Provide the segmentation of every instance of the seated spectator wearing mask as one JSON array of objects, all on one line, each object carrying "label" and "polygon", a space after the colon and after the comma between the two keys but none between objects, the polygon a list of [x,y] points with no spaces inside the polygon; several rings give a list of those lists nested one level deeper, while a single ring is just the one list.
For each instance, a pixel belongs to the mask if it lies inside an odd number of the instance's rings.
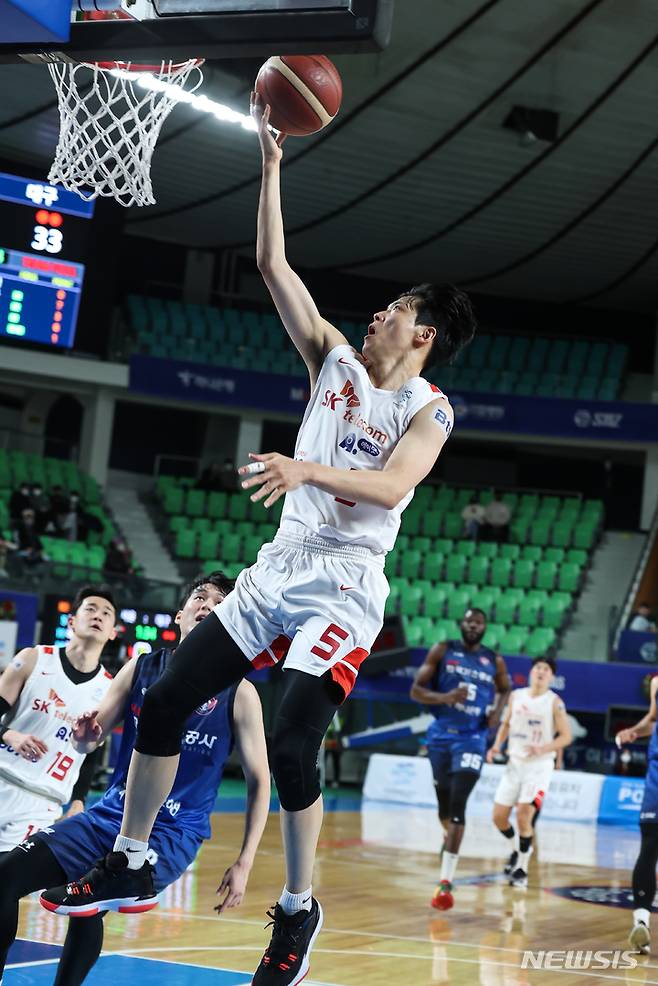
[{"label": "seated spectator wearing mask", "polygon": [[642,632],[653,632],[656,628],[655,623],[651,617],[650,605],[646,602],[641,602],[638,606],[636,611],[631,618],[628,627],[631,631]]}]

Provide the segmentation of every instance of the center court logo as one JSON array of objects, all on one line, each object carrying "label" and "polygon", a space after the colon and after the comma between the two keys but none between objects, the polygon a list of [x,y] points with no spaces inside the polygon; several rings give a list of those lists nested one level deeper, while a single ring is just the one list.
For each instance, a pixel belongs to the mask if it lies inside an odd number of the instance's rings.
[{"label": "center court logo", "polygon": [[580,950],[542,950],[535,952],[526,950],[523,955],[521,965],[523,969],[575,970],[634,969],[638,964],[633,952],[626,950]]}]

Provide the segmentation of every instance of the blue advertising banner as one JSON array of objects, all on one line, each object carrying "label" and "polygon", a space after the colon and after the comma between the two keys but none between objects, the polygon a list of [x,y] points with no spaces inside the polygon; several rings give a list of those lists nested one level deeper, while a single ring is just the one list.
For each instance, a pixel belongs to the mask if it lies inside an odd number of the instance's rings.
[{"label": "blue advertising banner", "polygon": [[0,619],[14,621],[18,624],[16,643],[16,650],[33,646],[38,612],[38,599],[36,595],[6,591],[0,591]]},{"label": "blue advertising banner", "polygon": [[290,413],[302,417],[309,397],[309,385],[306,377],[288,376],[217,367],[201,364],[163,359],[140,355],[133,355],[130,360],[129,373],[129,388],[138,392],[194,402],[209,403]]},{"label": "blue advertising banner", "polygon": [[[558,669],[553,689],[562,696],[569,711],[606,713],[610,705],[648,706],[648,695],[645,691],[644,680],[651,672],[643,665],[583,662],[558,659]],[[359,676],[352,695],[356,698],[393,702],[410,702],[409,693],[415,667],[421,664],[427,651],[413,648],[410,652],[410,666],[388,674],[372,677]],[[531,663],[530,658],[506,655],[505,659],[514,688],[526,686]]]},{"label": "blue advertising banner", "polygon": [[[455,427],[496,432],[507,432],[587,439],[612,439],[622,441],[658,442],[658,404],[640,404],[624,402],[581,401],[509,395],[459,393],[448,394],[455,411]],[[306,377],[271,374],[137,355],[130,358],[129,388],[138,392],[202,403],[213,403],[302,415],[308,399],[308,382]]]},{"label": "blue advertising banner", "polygon": [[622,824],[639,823],[640,810],[643,798],[645,784],[644,779],[615,776],[607,776],[604,781],[599,806],[598,822],[610,824]]},{"label": "blue advertising banner", "polygon": [[618,661],[637,663],[642,662],[649,664],[658,664],[658,646],[656,633],[644,633],[626,629],[621,633],[616,655]]}]

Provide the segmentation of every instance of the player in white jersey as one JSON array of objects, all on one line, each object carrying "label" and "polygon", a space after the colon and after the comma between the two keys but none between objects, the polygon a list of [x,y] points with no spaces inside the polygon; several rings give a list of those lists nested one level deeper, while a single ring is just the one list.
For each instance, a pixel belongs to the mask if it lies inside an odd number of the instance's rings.
[{"label": "player in white jersey", "polygon": [[[294,459],[275,453],[250,456],[255,461],[240,470],[252,499],[269,507],[286,494],[280,530],[272,543],[262,547],[255,565],[239,575],[235,589],[179,646],[165,674],[146,693],[129,774],[122,831],[106,861],[103,879],[85,874],[97,899],[131,897],[143,872],[142,893],[150,894],[148,867],[143,865],[154,817],[170,791],[177,767],[182,729],[190,711],[258,666],[277,664],[287,644],[285,683],[271,738],[271,764],[279,795],[287,881],[273,913],[273,936],[253,980],[254,986],[295,986],[309,971],[308,955],[322,923],[322,911],[310,888],[323,811],[316,763],[321,742],[338,706],[352,689],[359,669],[381,627],[388,586],[383,570],[385,554],[393,546],[403,510],[413,496],[414,487],[429,473],[452,428],[453,414],[447,398],[420,375],[430,359],[449,360],[474,336],[475,322],[468,297],[454,287],[425,285],[405,292],[373,317],[360,355],[319,312],[308,290],[286,261],[279,187],[280,147],[267,128],[268,112],[255,98],[252,109],[258,124],[263,161],[257,252],[258,265],[288,333],[307,365],[312,395],[300,429]],[[125,853],[133,875],[110,871],[117,853]]]},{"label": "player in white jersey", "polygon": [[8,852],[40,828],[49,826],[62,814],[62,806],[69,802],[84,758],[69,742],[72,727],[79,716],[98,704],[110,687],[112,678],[99,662],[103,648],[115,635],[116,612],[111,592],[103,587],[88,585],[79,591],[73,604],[69,624],[73,635],[64,648],[40,645],[20,650],[0,677],[0,715],[4,716],[0,730],[0,852]]},{"label": "player in white jersey", "polygon": [[555,764],[556,751],[570,745],[572,737],[563,700],[550,688],[555,672],[555,661],[549,657],[538,657],[533,661],[529,677],[529,686],[513,691],[493,745],[487,753],[487,761],[491,763],[507,739],[508,762],[494,797],[493,821],[502,834],[510,841],[516,837],[510,821],[511,810],[515,805],[519,834],[519,849],[512,852],[506,870],[510,875],[510,885],[522,889],[527,887],[528,860],[532,851],[533,831],[532,823],[535,813],[539,808],[548,789]]}]

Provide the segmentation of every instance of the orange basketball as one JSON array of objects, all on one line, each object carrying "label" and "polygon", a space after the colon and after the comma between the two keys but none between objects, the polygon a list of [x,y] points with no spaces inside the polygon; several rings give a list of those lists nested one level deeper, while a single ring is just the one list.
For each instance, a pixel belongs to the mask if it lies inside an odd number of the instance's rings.
[{"label": "orange basketball", "polygon": [[254,86],[264,102],[271,107],[270,124],[275,129],[290,136],[303,136],[319,131],[333,120],[340,107],[342,96],[342,81],[334,64],[324,55],[286,55],[271,57],[260,69]]}]

